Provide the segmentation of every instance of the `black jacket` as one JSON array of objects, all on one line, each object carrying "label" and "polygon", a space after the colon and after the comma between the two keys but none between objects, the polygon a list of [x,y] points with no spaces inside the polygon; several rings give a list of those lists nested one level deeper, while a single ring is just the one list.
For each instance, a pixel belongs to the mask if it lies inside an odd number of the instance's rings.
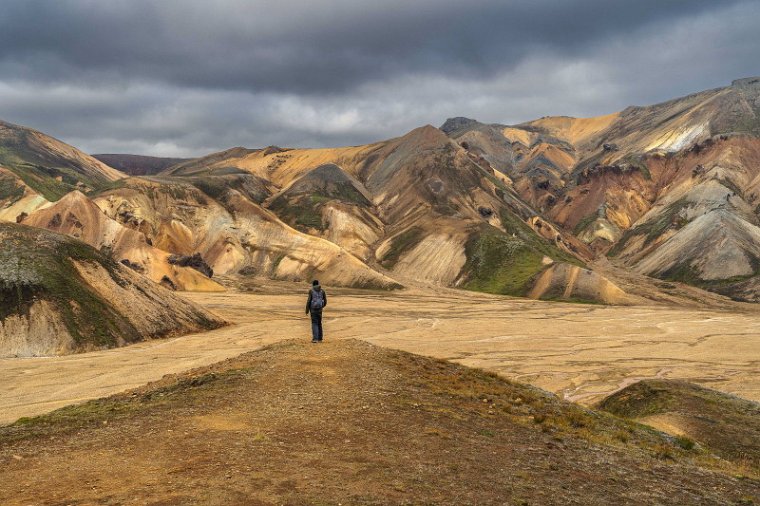
[{"label": "black jacket", "polygon": [[[311,289],[309,290],[308,299],[306,305],[306,314],[309,314],[311,310],[311,305],[313,293],[316,289]],[[322,292],[324,303],[323,308],[327,306],[327,296],[325,291],[320,287],[318,290]],[[314,310],[316,313],[316,311],[320,311],[320,313],[322,309],[318,309],[320,310]]]}]

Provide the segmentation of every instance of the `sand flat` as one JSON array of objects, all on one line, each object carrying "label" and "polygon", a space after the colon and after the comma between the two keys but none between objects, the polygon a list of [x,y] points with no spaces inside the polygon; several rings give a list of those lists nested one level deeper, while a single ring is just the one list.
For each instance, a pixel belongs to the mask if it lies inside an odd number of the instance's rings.
[{"label": "sand flat", "polygon": [[[360,338],[379,345],[460,362],[466,365],[485,368],[556,393],[587,405],[614,391],[640,379],[657,377],[687,380],[760,402],[760,316],[754,314],[661,307],[616,307],[556,303],[506,298],[453,290],[414,290],[391,293],[333,290],[325,317],[326,339]],[[70,404],[123,391],[158,379],[162,376],[217,362],[280,340],[296,338],[309,339],[309,320],[304,314],[305,296],[290,284],[275,288],[281,294],[236,292],[181,294],[234,323],[230,326],[210,332],[142,343],[123,348],[60,357],[0,360],[0,423],[8,423],[24,416],[33,416]]]}]

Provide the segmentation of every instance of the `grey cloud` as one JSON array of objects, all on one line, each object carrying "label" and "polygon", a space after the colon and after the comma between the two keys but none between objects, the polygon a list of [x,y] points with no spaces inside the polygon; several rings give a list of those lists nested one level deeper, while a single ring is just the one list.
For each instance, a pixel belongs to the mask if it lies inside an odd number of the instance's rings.
[{"label": "grey cloud", "polygon": [[113,1],[5,0],[0,21],[0,63],[13,66],[22,77],[38,80],[71,79],[101,71],[125,79],[153,79],[181,86],[307,93],[342,93],[369,80],[412,72],[449,75],[489,77],[513,67],[535,50],[544,50],[570,57],[603,40],[652,24],[670,23],[706,11],[722,9],[736,1],[682,0],[661,1],[557,0],[472,0],[468,2],[445,0],[366,2],[352,0],[257,2],[227,1]]},{"label": "grey cloud", "polygon": [[90,152],[128,152],[172,156],[199,155],[233,146],[315,146],[357,144],[393,137],[427,122],[438,126],[447,116],[464,115],[491,122],[514,123],[550,114],[587,116],[612,112],[632,104],[644,105],[727,83],[733,78],[760,73],[756,63],[760,39],[753,21],[760,18],[760,1],[605,2],[598,0],[481,1],[417,0],[413,2],[281,1],[268,6],[250,2],[224,2],[68,1],[5,1],[0,15],[0,118],[43,130]]}]

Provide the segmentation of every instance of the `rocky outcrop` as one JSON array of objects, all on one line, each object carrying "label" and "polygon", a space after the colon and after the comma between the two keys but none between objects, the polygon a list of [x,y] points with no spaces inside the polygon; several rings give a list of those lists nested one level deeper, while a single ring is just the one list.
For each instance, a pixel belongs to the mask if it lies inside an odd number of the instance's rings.
[{"label": "rocky outcrop", "polygon": [[474,127],[480,124],[479,122],[473,119],[468,118],[464,117],[456,117],[452,118],[448,118],[440,128],[441,131],[448,135],[454,132]]},{"label": "rocky outcrop", "polygon": [[209,278],[213,278],[213,270],[206,262],[198,252],[192,255],[170,255],[167,260],[169,264],[192,268],[203,274]]}]

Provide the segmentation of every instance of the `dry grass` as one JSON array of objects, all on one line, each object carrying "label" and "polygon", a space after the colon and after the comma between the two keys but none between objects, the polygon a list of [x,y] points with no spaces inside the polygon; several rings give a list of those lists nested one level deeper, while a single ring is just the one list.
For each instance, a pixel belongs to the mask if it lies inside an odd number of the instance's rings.
[{"label": "dry grass", "polygon": [[[718,468],[708,466],[701,454],[684,450],[667,437],[639,425],[572,405],[536,388],[504,380],[495,374],[353,341],[319,344],[285,343],[146,386],[137,391],[67,409],[0,429],[0,494],[7,504],[109,503],[130,504],[339,504],[609,504],[611,498],[627,504],[687,503],[697,498],[704,504],[736,504],[759,493],[760,483],[751,479],[737,480]],[[616,437],[625,432],[627,443]]]},{"label": "dry grass", "polygon": [[[610,396],[598,404],[600,408],[615,414],[647,423],[664,430],[679,429],[682,433],[674,436],[675,443],[685,450],[704,449],[730,462],[737,475],[760,477],[760,404],[682,381],[664,380],[646,380],[630,386]],[[663,425],[664,421],[670,421],[668,428]]]}]

